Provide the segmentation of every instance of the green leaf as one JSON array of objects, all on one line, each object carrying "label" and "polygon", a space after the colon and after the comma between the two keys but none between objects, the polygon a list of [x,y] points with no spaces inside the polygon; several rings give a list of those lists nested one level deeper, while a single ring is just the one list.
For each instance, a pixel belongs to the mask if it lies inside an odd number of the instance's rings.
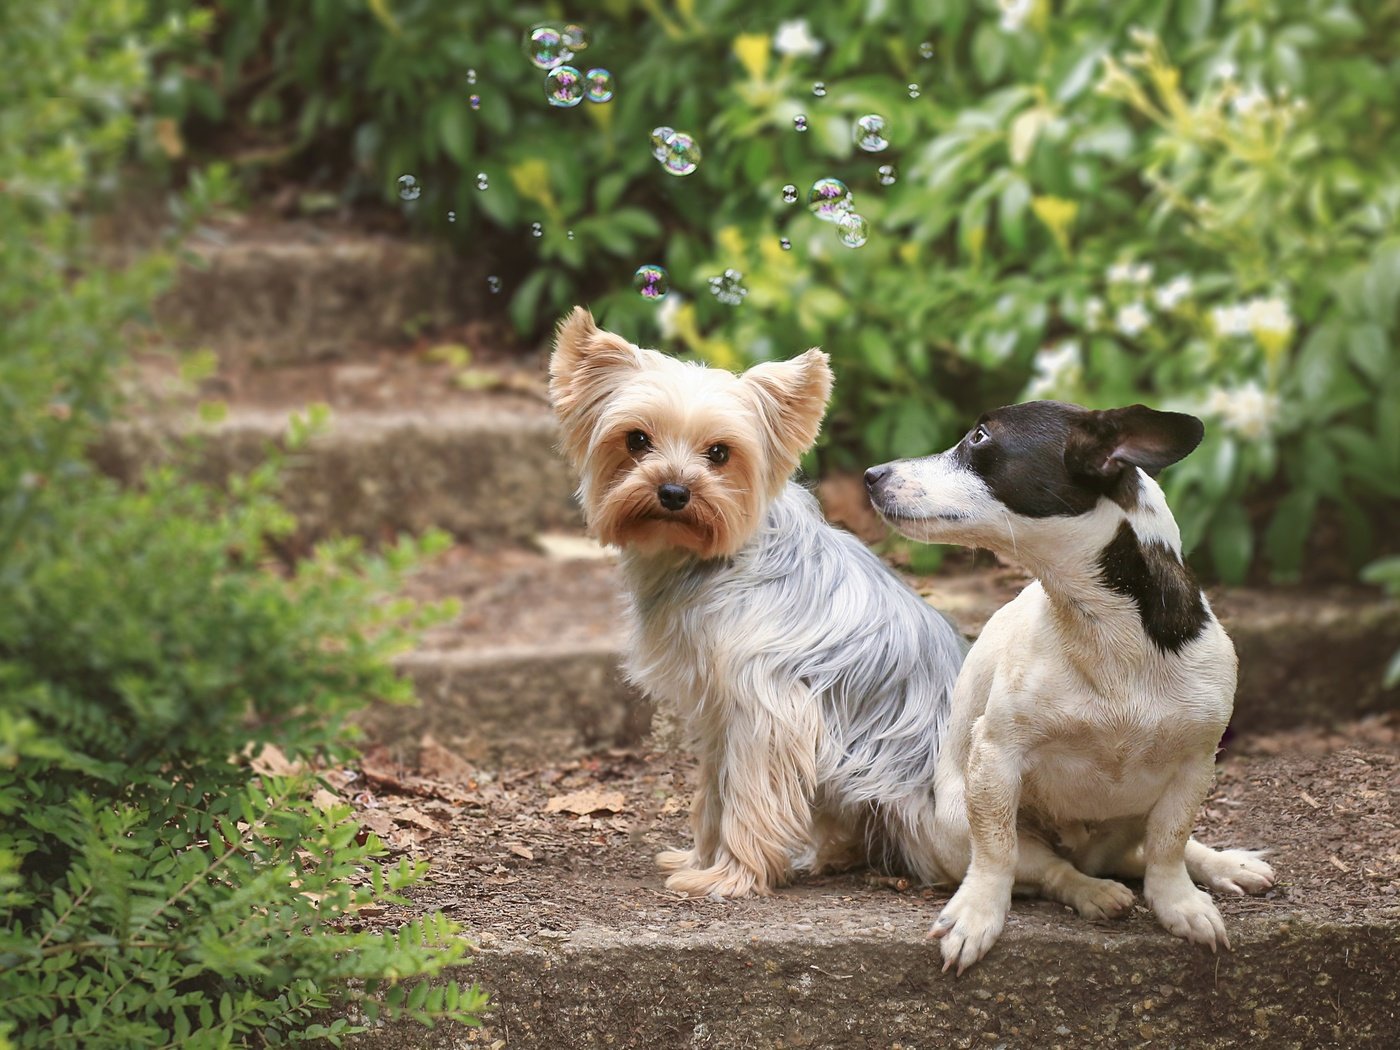
[{"label": "green leaf", "polygon": [[1003,33],[994,22],[987,20],[980,24],[974,34],[972,45],[972,61],[981,81],[985,84],[990,84],[999,78],[1003,70],[1007,55],[1006,41]]},{"label": "green leaf", "polygon": [[1201,38],[1209,30],[1214,17],[1215,5],[1214,0],[1178,0],[1176,10],[1176,22],[1183,35],[1193,40]]},{"label": "green leaf", "polygon": [[1353,323],[1347,330],[1347,354],[1352,363],[1370,379],[1377,382],[1384,380],[1397,366],[1386,332],[1380,325],[1373,323]]},{"label": "green leaf", "polygon": [[1317,504],[1316,493],[1299,487],[1288,493],[1278,504],[1265,534],[1264,545],[1272,576],[1281,580],[1294,580],[1300,575],[1305,544],[1312,528]]},{"label": "green leaf", "polygon": [[1230,503],[1221,507],[1214,517],[1208,539],[1208,545],[1214,567],[1224,582],[1238,584],[1243,582],[1248,572],[1253,555],[1254,539],[1248,516],[1242,504]]}]

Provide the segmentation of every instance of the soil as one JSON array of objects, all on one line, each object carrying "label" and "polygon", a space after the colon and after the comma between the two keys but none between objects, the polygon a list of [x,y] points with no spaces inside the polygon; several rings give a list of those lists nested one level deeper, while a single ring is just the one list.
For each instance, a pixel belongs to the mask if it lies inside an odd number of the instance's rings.
[{"label": "soil", "polygon": [[[661,753],[613,751],[552,765],[490,772],[475,770],[429,739],[423,742],[416,768],[395,767],[384,753],[368,753],[360,767],[330,772],[329,781],[354,802],[363,825],[380,834],[393,853],[432,861],[430,880],[409,892],[417,910],[443,909],[485,947],[514,939],[561,938],[586,925],[675,933],[737,919],[830,933],[857,933],[872,922],[889,931],[928,924],[947,891],[912,885],[907,879],[863,871],[804,879],[771,898],[724,902],[684,898],[666,890],[650,859],[654,852],[687,842],[689,760]],[[1226,921],[1237,914],[1306,912],[1310,917],[1344,919],[1362,909],[1400,906],[1400,712],[1352,724],[1343,732],[1299,730],[1241,741],[1221,762],[1216,786],[1201,813],[1196,836],[1210,845],[1267,848],[1281,883],[1264,897],[1219,899]],[[1061,910],[1048,902],[1017,901],[1012,916],[1040,922]],[[401,916],[391,909],[366,921],[392,927]],[[1154,921],[1140,905],[1127,925]]]}]

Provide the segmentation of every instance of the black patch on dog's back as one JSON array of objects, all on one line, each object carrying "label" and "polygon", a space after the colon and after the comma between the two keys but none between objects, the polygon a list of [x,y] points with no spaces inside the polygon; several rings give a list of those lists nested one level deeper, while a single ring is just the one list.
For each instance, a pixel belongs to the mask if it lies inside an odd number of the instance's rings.
[{"label": "black patch on dog's back", "polygon": [[1191,572],[1167,545],[1155,542],[1141,543],[1128,521],[1123,521],[1112,540],[1099,554],[1100,577],[1108,588],[1133,600],[1137,607],[1144,631],[1160,650],[1175,653],[1199,635],[1208,621],[1208,614],[1198,583]]}]

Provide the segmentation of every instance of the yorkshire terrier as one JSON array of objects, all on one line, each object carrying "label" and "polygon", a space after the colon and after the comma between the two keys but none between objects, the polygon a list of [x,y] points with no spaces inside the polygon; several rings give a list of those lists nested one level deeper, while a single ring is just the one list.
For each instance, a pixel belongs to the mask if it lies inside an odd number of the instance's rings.
[{"label": "yorkshire terrier", "polygon": [[691,818],[694,846],[656,856],[670,889],[693,896],[735,897],[769,893],[798,874],[868,863],[905,871],[928,883],[948,880],[935,855],[934,771],[965,644],[958,631],[854,537],[827,524],[814,497],[790,477],[818,434],[833,380],[826,355],[815,348],[789,361],[761,363],[740,374],[679,361],[599,329],[588,311],[577,307],[560,325],[550,365],[550,397],[561,428],[561,447],[580,475],[579,495],[589,528],[601,542],[617,547],[630,606],[629,676],[655,700],[674,705],[700,765]]}]

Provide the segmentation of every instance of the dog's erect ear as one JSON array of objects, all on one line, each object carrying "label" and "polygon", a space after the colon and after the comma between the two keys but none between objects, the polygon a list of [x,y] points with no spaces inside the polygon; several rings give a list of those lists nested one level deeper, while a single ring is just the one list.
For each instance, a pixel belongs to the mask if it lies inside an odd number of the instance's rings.
[{"label": "dog's erect ear", "polygon": [[1139,404],[1122,408],[1089,412],[1074,422],[1066,446],[1065,461],[1072,474],[1107,480],[1116,479],[1126,467],[1139,467],[1151,475],[1185,457],[1199,445],[1204,435],[1204,426],[1201,420],[1188,414],[1155,410]]},{"label": "dog's erect ear", "polygon": [[818,435],[833,381],[827,354],[814,348],[788,361],[760,363],[746,371],[742,378],[770,444],[776,483],[787,478],[804,452],[811,447]]},{"label": "dog's erect ear", "polygon": [[641,368],[638,350],[621,337],[598,328],[591,314],[586,308],[578,306],[559,324],[549,366],[550,379],[549,390],[551,403],[563,429],[563,448],[576,461],[585,450],[599,408],[620,382]]}]

